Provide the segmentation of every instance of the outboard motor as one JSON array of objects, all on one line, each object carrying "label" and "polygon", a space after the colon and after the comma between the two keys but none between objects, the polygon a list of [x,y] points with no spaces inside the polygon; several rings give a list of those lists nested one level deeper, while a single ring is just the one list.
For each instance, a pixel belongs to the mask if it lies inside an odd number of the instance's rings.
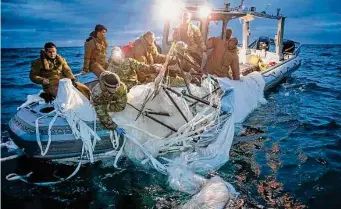
[{"label": "outboard motor", "polygon": [[267,52],[269,49],[270,41],[271,40],[267,37],[262,36],[258,39],[256,49],[259,50],[265,49]]},{"label": "outboard motor", "polygon": [[291,40],[284,40],[283,42],[283,46],[282,53],[285,54],[292,54],[295,50],[295,42]]}]

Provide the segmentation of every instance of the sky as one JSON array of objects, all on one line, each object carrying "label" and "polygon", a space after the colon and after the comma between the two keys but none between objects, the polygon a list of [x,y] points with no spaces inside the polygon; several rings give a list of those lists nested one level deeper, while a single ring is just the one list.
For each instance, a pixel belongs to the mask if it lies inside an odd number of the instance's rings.
[{"label": "sky", "polygon": [[[162,36],[163,21],[160,17],[159,5],[162,0],[43,0],[2,0],[1,5],[1,48],[11,48],[42,47],[45,42],[53,41],[58,47],[83,46],[85,40],[96,24],[103,24],[108,28],[107,37],[110,45],[122,45],[135,39],[147,30],[151,30],[158,36]],[[245,0],[244,6],[255,6],[257,11],[265,11],[270,14],[275,14],[277,7],[281,8],[281,14],[287,17],[285,24],[284,38],[291,39],[306,44],[341,44],[341,0]],[[260,36],[274,37],[277,25],[276,21],[260,20],[251,21],[251,39]],[[242,26],[239,20],[229,22],[229,27],[233,29],[233,36],[241,39]],[[238,6],[241,0],[211,0],[211,4],[216,7],[224,7],[224,2],[230,2],[232,6]]]}]

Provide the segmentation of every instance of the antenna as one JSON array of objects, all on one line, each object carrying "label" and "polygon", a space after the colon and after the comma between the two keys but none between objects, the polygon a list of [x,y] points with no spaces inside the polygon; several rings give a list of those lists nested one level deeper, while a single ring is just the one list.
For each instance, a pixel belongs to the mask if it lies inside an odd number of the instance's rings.
[{"label": "antenna", "polygon": [[266,10],[269,8],[270,4],[267,4],[267,5],[263,12],[261,13],[266,14]]},{"label": "antenna", "polygon": [[277,9],[277,16],[281,15],[280,14],[280,10],[282,9],[278,8]]},{"label": "antenna", "polygon": [[226,0],[224,4],[225,6],[225,10],[228,11],[229,11],[230,3]]},{"label": "antenna", "polygon": [[[235,7],[230,9],[229,11],[238,11],[243,10],[244,4],[244,0],[241,0],[241,2],[239,6]],[[228,4],[230,5],[229,2]]]}]

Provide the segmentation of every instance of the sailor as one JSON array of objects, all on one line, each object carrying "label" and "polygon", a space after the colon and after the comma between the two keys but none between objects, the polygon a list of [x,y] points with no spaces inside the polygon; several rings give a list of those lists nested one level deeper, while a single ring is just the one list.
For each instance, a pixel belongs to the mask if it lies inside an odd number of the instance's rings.
[{"label": "sailor", "polygon": [[188,12],[184,12],[182,15],[182,24],[178,25],[175,29],[173,33],[173,37],[174,41],[182,41],[184,42],[188,45],[188,49],[191,56],[195,59],[198,64],[201,64],[202,60],[202,54],[206,52],[206,47],[202,36],[199,28],[191,23],[190,22],[191,18],[191,14]]},{"label": "sailor", "polygon": [[128,91],[134,86],[140,84],[146,83],[154,81],[160,70],[160,66],[156,64],[152,65],[148,65],[131,58],[124,59],[124,55],[119,47],[113,47],[109,61],[109,66],[107,70],[116,73],[120,77],[121,81],[126,84]]},{"label": "sailor", "polygon": [[155,44],[155,37],[153,32],[149,31],[148,31],[142,35],[134,42],[132,50],[132,55],[134,59],[140,62],[150,65],[158,63],[162,64],[166,61],[166,56],[162,54],[159,53],[157,48]]},{"label": "sailor", "polygon": [[95,67],[99,75],[99,83],[94,86],[92,90],[92,101],[96,111],[98,119],[104,127],[109,130],[116,131],[120,135],[125,134],[125,130],[119,127],[112,119],[109,114],[109,112],[119,112],[124,110],[127,102],[127,89],[125,84],[121,82],[119,76],[114,73],[104,70],[98,63]]},{"label": "sailor", "polygon": [[196,62],[188,52],[188,45],[181,41],[178,41],[175,46],[175,48],[176,56],[180,63],[182,69],[187,72],[191,72],[193,73],[197,72],[196,68],[200,68],[199,64],[197,63]]},{"label": "sailor", "polygon": [[[208,58],[206,69],[207,72],[213,75],[220,77],[227,77],[231,79],[230,72],[230,68],[232,72],[232,80],[239,80],[240,78],[239,59],[237,49],[238,39],[234,38],[227,39],[222,41],[219,37],[215,37],[211,38],[207,41],[207,48],[209,49],[213,48],[212,52]],[[227,36],[229,34],[226,30]]]},{"label": "sailor", "polygon": [[[133,86],[146,83],[153,82],[163,67],[161,64],[157,64],[149,65],[142,63],[130,58],[124,59],[124,56],[119,47],[114,47],[112,50],[111,55],[109,59],[109,66],[107,70],[113,72],[119,76],[122,82],[126,84],[128,92]],[[184,80],[181,76],[180,70],[174,67],[169,67],[169,73],[170,77],[169,80],[170,86],[177,87],[181,86],[185,86]],[[191,77],[189,73],[185,73],[185,78],[191,81]]]},{"label": "sailor", "polygon": [[105,69],[109,66],[106,60],[106,52],[108,45],[106,38],[106,35],[107,29],[105,26],[101,25],[96,25],[94,31],[90,33],[89,37],[86,41],[84,47],[85,53],[84,55],[83,72],[86,73],[90,71],[94,63],[98,63],[99,64]]},{"label": "sailor", "polygon": [[31,81],[37,84],[41,84],[43,87],[43,92],[40,96],[45,99],[46,102],[52,102],[55,98],[57,94],[58,90],[59,80],[65,78],[70,78],[73,84],[86,98],[90,99],[90,91],[87,86],[75,81],[75,78],[69,66],[64,58],[57,54],[57,49],[54,43],[50,42],[45,44],[44,49],[40,53],[40,58],[39,58],[32,62],[31,67],[30,73],[30,77]]}]

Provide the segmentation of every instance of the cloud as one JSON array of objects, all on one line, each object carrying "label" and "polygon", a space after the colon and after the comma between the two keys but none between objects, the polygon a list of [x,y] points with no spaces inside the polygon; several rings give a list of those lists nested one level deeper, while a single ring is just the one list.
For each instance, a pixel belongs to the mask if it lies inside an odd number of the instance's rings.
[{"label": "cloud", "polygon": [[[1,7],[2,39],[2,47],[30,47],[34,45],[39,47],[46,41],[51,41],[58,42],[60,46],[82,46],[85,40],[96,24],[104,24],[108,29],[108,40],[113,44],[123,44],[134,39],[147,30],[151,30],[158,36],[162,35],[163,22],[156,14],[160,0],[100,0],[96,1],[88,0],[50,0],[43,3],[39,0],[3,0]],[[285,35],[289,37],[297,38],[302,41],[315,39],[320,42],[324,40],[318,40],[322,33],[326,33],[330,39],[336,43],[341,43],[340,37],[341,1],[337,0],[311,1],[311,0],[249,0],[244,4],[248,7],[255,5],[258,11],[263,11],[268,3],[270,5],[266,12],[270,14],[276,14],[276,7],[282,7],[281,13],[288,16],[285,26],[286,30]],[[272,37],[276,32],[276,21],[269,22],[257,20],[251,24],[252,29],[252,36],[266,35]],[[229,27],[234,28],[234,33],[237,37],[241,37],[241,26],[238,20],[229,22]],[[213,5],[217,7],[223,7],[225,0],[212,0]],[[240,1],[235,0],[231,2],[233,7],[238,5]]]}]

